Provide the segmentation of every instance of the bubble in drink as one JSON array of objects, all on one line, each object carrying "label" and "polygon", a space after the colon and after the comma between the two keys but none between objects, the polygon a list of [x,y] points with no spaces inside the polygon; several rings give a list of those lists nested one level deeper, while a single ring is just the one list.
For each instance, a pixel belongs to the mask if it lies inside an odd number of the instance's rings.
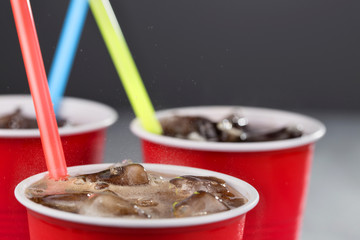
[{"label": "bubble in drink", "polygon": [[48,207],[64,211],[91,216],[150,219],[199,216],[229,210],[238,207],[248,202],[243,196],[230,187],[221,179],[209,176],[170,176],[165,173],[150,172],[145,170],[141,164],[125,163],[127,164],[116,164],[107,169],[99,172],[71,177],[66,180],[58,181],[46,178],[32,184],[26,191],[27,197],[33,201]]}]

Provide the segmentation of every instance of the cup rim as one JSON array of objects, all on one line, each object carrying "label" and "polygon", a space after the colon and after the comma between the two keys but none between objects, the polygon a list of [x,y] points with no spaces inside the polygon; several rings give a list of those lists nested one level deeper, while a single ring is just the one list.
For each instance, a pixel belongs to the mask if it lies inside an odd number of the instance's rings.
[{"label": "cup rim", "polygon": [[[148,170],[163,172],[170,174],[181,172],[181,174],[193,175],[214,176],[223,179],[226,183],[245,196],[249,200],[246,204],[237,208],[228,211],[202,216],[179,218],[151,219],[134,219],[97,217],[81,215],[62,211],[46,207],[31,201],[24,195],[24,190],[32,183],[42,178],[47,172],[34,175],[24,180],[17,185],[14,192],[17,200],[28,209],[43,215],[57,219],[82,224],[86,224],[107,227],[138,228],[173,228],[202,225],[219,222],[237,217],[241,215],[245,214],[256,206],[259,200],[259,195],[255,188],[244,181],[228,175],[212,171],[196,168],[172,165],[160,164],[141,164]],[[102,164],[93,164],[87,165],[84,172],[84,166],[76,166],[68,168],[69,175],[73,175],[89,173],[107,168],[114,163],[106,163]]]},{"label": "cup rim", "polygon": [[254,142],[234,143],[194,141],[154,134],[147,131],[141,126],[140,121],[136,118],[131,121],[130,128],[133,134],[143,140],[167,146],[193,150],[217,151],[224,152],[243,152],[266,151],[280,150],[302,146],[313,143],[323,137],[326,131],[324,124],[314,118],[301,114],[293,112],[275,109],[243,106],[196,106],[192,107],[185,107],[175,108],[158,111],[156,113],[157,118],[161,119],[162,118],[171,116],[175,114],[181,115],[185,115],[189,112],[192,113],[188,115],[205,116],[210,113],[218,111],[228,111],[229,113],[235,109],[241,109],[246,117],[248,114],[256,116],[281,116],[282,119],[295,120],[299,124],[305,124],[312,127],[312,131],[306,133],[302,136],[298,138],[263,142]]},{"label": "cup rim", "polygon": [[[71,106],[74,104],[81,104],[91,109],[101,109],[104,117],[98,120],[72,126],[59,128],[59,132],[60,136],[79,134],[99,130],[108,127],[115,123],[118,118],[117,112],[111,107],[102,103],[86,99],[71,97],[64,97],[62,103],[66,106]],[[25,138],[40,137],[40,133],[38,129],[0,129],[0,138]],[[8,101],[14,111],[19,104],[27,104],[32,106],[32,99],[30,95],[22,94],[13,94],[9,95],[0,95],[0,102]],[[14,105],[10,104],[14,102]]]}]

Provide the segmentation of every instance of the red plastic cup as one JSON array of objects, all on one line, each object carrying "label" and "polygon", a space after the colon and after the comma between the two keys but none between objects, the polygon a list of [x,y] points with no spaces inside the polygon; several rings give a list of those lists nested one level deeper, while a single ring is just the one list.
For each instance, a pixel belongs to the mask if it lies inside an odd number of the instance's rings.
[{"label": "red plastic cup", "polygon": [[[0,205],[0,238],[9,239],[28,239],[28,232],[26,212],[22,206],[18,203],[13,195],[13,192],[17,184],[22,180],[27,177],[47,170],[38,129],[0,129]],[[66,97],[63,101],[63,106],[59,114],[60,116],[77,125],[64,127],[59,129],[60,133],[66,160],[68,166],[84,164],[99,163],[103,161],[105,143],[106,129],[116,121],[117,117],[117,113],[111,108],[103,104],[88,100]],[[0,97],[0,117],[14,112],[16,108],[20,108],[24,114],[35,118],[35,114],[32,100],[29,95],[4,95]]]},{"label": "red plastic cup", "polygon": [[[242,239],[246,213],[255,207],[259,199],[257,191],[249,184],[241,180],[225,174],[194,168],[176,166],[153,164],[144,164],[145,169],[162,173],[181,175],[214,176],[222,179],[226,181],[227,185],[232,187],[246,197],[248,201],[245,205],[231,210],[214,214],[196,217],[159,219],[140,219],[106,218],[80,215],[61,211],[42,206],[33,202],[26,198],[24,192],[27,187],[36,181],[42,178],[47,173],[42,173],[28,178],[21,182],[15,189],[15,195],[18,201],[27,208],[29,223],[30,235],[32,240],[47,239],[57,240],[76,239],[97,240],[102,239],[111,240],[115,239],[119,240],[123,239],[130,240],[166,240],[203,239],[217,239],[238,240]],[[72,167],[68,169],[70,175],[76,175],[100,171],[110,166],[112,164],[97,164],[91,165]]]},{"label": "red plastic cup", "polygon": [[144,130],[136,119],[130,125],[133,133],[141,139],[144,162],[181,165],[203,168],[228,174],[244,180],[256,188],[260,195],[260,202],[256,208],[247,215],[244,239],[249,240],[259,239],[263,240],[267,239],[286,240],[299,238],[305,203],[315,142],[325,134],[325,126],[315,119],[299,114],[277,110],[261,108],[226,106],[209,106],[207,107],[193,107],[173,109],[158,112],[157,117],[162,118],[177,115],[183,115],[204,116],[214,120],[219,120],[240,108],[245,116],[253,123],[265,124],[269,126],[279,127],[291,124],[298,124],[302,126],[305,134],[300,138],[267,142],[245,143],[231,143],[199,142],[152,134]]}]

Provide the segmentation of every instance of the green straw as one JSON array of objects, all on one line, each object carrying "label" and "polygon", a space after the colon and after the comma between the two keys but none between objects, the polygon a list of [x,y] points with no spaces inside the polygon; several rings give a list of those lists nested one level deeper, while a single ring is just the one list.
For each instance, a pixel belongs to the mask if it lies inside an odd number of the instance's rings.
[{"label": "green straw", "polygon": [[94,16],[111,57],[128,97],[136,116],[140,121],[143,127],[148,131],[157,134],[161,134],[162,130],[161,126],[155,115],[154,109],[152,105],[134,61],[118,22],[109,1],[107,0],[90,0],[89,2],[91,10]]}]

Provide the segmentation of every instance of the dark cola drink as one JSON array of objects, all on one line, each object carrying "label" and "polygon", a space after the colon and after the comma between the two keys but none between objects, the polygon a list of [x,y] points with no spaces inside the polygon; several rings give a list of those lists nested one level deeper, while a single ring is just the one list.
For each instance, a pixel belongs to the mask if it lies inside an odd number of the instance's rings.
[{"label": "dark cola drink", "polygon": [[269,126],[252,123],[245,117],[238,113],[234,113],[224,118],[217,122],[212,121],[202,116],[175,116],[163,119],[161,119],[161,123],[163,130],[163,135],[173,137],[198,141],[225,142],[257,142],[272,141],[296,138],[301,137],[303,133],[300,127],[295,125],[274,128]]},{"label": "dark cola drink", "polygon": [[242,195],[231,188],[221,179],[209,176],[169,176],[165,173],[147,172],[141,164],[127,163],[129,164],[116,164],[105,170],[95,173],[71,177],[63,181],[56,181],[45,178],[31,185],[26,192],[27,197],[35,202],[51,208],[90,216],[113,217],[121,217],[145,219],[176,218],[206,215],[229,210],[244,205],[247,201]]},{"label": "dark cola drink", "polygon": [[[16,109],[13,113],[0,117],[0,128],[5,129],[33,129],[38,128],[37,122],[35,118],[31,118],[26,116],[22,113],[20,109]],[[66,125],[67,121],[63,119],[57,119],[58,127],[62,127]]]}]

